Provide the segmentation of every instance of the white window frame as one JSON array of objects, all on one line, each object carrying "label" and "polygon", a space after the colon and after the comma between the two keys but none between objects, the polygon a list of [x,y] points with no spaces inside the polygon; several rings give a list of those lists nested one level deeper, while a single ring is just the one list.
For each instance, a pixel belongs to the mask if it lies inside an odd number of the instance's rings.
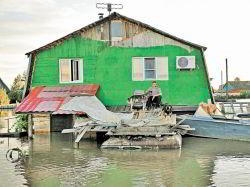
[{"label": "white window frame", "polygon": [[[69,59],[59,59],[59,81],[61,84],[76,83],[82,83],[83,81],[83,59],[77,58],[71,58]],[[68,60],[69,74],[69,80],[71,80],[71,76],[72,78],[71,74],[72,70],[71,69],[71,60],[78,61],[78,68],[79,80],[72,81],[61,81],[61,64],[60,66],[61,60]]]},{"label": "white window frame", "polygon": [[[150,81],[157,80],[168,81],[169,79],[169,75],[168,68],[169,70],[168,63],[169,65],[168,60],[168,56],[146,56],[142,57],[134,56],[132,58],[132,81]],[[155,79],[145,79],[145,59],[147,58],[153,58],[155,59],[155,63],[156,77]],[[143,71],[142,73],[143,75],[141,80],[135,80],[133,76],[133,59],[135,59],[136,58],[141,59],[143,63]],[[162,79],[160,76],[158,69],[159,64],[158,62],[160,58],[166,58],[167,60],[166,69],[167,67],[167,75],[166,79]]]}]

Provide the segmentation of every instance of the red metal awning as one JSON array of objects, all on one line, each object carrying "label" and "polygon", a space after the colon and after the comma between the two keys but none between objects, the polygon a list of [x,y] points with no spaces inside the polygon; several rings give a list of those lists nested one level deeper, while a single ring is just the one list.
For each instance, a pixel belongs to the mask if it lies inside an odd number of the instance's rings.
[{"label": "red metal awning", "polygon": [[90,84],[86,85],[78,85],[68,86],[58,87],[60,86],[54,87],[45,87],[43,86],[34,88],[29,94],[20,104],[15,110],[16,113],[35,113],[46,112],[56,114],[75,114],[75,112],[71,111],[67,111],[59,110],[59,109],[61,105],[66,103],[72,99],[72,96],[81,95],[81,94],[96,95],[97,92],[100,86],[95,84]]}]

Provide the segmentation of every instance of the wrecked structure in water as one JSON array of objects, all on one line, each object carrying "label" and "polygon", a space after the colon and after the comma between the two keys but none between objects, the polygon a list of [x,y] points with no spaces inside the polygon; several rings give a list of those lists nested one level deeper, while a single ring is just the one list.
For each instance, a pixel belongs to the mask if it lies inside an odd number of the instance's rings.
[{"label": "wrecked structure in water", "polygon": [[115,113],[108,110],[106,108],[95,96],[79,96],[81,97],[76,97],[60,108],[60,110],[80,112],[85,112],[89,117],[82,122],[76,122],[72,129],[64,129],[61,133],[74,133],[75,137],[75,143],[78,144],[82,137],[88,132],[104,132],[104,135],[109,138],[102,144],[102,148],[136,149],[147,148],[181,148],[182,144],[182,138],[181,136],[192,130],[188,125],[180,125],[182,121],[176,122],[176,115],[169,110],[166,110],[166,105],[165,105],[147,110],[142,109],[129,111],[125,113]]}]

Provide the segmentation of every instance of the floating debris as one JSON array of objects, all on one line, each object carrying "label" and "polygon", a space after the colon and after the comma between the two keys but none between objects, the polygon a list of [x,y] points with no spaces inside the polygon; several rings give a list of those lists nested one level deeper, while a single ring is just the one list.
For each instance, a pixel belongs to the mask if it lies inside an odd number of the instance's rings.
[{"label": "floating debris", "polygon": [[9,149],[6,154],[6,159],[11,162],[14,163],[18,162],[19,161],[24,158],[24,155],[21,149],[17,148],[11,148],[13,149]]}]

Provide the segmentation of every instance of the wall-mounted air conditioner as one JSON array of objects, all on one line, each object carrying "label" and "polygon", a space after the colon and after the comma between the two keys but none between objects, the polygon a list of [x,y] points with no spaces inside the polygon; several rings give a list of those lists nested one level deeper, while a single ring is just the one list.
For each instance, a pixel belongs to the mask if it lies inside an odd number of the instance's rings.
[{"label": "wall-mounted air conditioner", "polygon": [[176,59],[176,69],[195,69],[195,56],[177,56]]}]

